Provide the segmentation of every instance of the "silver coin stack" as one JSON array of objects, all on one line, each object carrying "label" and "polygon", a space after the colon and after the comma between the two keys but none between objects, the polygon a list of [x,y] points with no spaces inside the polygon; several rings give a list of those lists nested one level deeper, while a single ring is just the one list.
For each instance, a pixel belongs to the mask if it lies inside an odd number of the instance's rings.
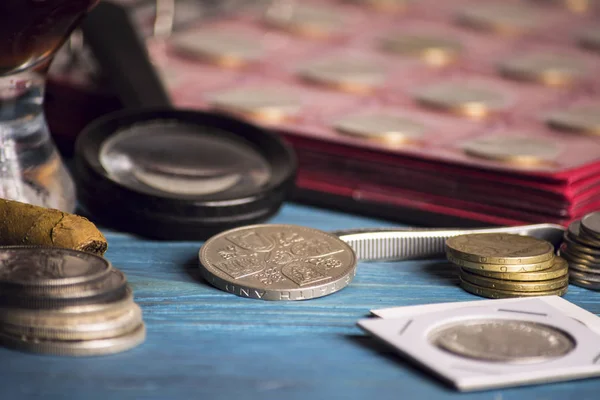
[{"label": "silver coin stack", "polygon": [[133,302],[133,295],[124,274],[115,268],[104,258],[91,254],[73,250],[44,247],[13,246],[0,248],[0,344],[14,349],[46,354],[76,356],[86,356],[112,354],[130,349],[145,341],[145,328],[140,307]]},{"label": "silver coin stack", "polygon": [[560,249],[560,255],[569,262],[569,282],[578,286],[594,290],[600,290],[600,212],[594,212],[584,216],[581,220],[571,223],[564,235],[564,241]]}]

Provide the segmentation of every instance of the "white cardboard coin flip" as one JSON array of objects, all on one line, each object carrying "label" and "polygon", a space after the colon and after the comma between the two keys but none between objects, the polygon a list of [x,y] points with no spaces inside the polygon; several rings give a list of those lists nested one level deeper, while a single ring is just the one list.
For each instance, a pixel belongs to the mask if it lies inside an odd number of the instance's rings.
[{"label": "white cardboard coin flip", "polygon": [[[443,380],[461,391],[470,391],[585,378],[600,375],[600,335],[587,327],[577,316],[567,316],[543,300],[537,298],[508,301],[478,301],[479,305],[460,303],[458,307],[453,307],[427,313],[421,312],[393,319],[367,319],[357,322],[360,327],[395,348],[403,355],[420,364]],[[462,357],[439,348],[430,341],[430,333],[442,326],[464,321],[491,320],[489,319],[533,322],[543,324],[567,333],[574,339],[575,347],[565,355],[541,362],[526,364],[484,361]]]}]

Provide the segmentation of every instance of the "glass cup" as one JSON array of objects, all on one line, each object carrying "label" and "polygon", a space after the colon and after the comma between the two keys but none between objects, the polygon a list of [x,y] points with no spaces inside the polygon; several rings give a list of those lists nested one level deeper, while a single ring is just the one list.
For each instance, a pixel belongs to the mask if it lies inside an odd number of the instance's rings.
[{"label": "glass cup", "polygon": [[99,0],[0,0],[0,197],[71,212],[75,209],[75,190],[73,182],[60,157],[50,136],[43,110],[45,80],[48,68],[53,56],[79,22]]}]

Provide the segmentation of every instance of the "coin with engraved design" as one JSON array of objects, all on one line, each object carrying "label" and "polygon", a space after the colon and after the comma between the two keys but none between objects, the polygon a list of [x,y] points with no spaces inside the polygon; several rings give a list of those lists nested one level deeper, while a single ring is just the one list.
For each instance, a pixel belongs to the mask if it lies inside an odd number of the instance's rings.
[{"label": "coin with engraved design", "polygon": [[534,322],[515,320],[493,319],[476,319],[447,325],[434,330],[430,337],[431,341],[439,348],[462,357],[487,361],[509,363],[535,363],[549,361],[567,355],[575,348],[575,342],[571,336],[553,327]]},{"label": "coin with engraved design", "polygon": [[355,275],[357,258],[350,246],[335,236],[312,228],[290,225],[263,224],[243,227],[223,232],[209,239],[202,247],[199,253],[200,267],[203,277],[215,287],[239,296],[267,300],[305,300],[325,296],[340,290],[349,284]]}]

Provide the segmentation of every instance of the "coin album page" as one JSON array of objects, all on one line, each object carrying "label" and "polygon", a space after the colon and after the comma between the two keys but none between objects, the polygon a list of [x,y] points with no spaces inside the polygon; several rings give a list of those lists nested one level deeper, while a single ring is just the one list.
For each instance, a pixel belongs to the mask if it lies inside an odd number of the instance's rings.
[{"label": "coin album page", "polygon": [[[433,304],[371,311],[384,318],[363,319],[357,323],[360,327],[397,350],[400,354],[438,376],[441,380],[463,392],[600,376],[600,318],[557,296],[548,296],[530,299],[487,300],[458,303]],[[496,327],[497,332],[486,332],[486,325]],[[502,346],[503,337],[512,344],[507,347]],[[448,332],[444,338],[439,332]]]},{"label": "coin album page", "polygon": [[165,39],[147,38],[148,50],[176,106],[230,113],[281,133],[294,146],[301,165],[297,182],[299,198],[344,207],[348,205],[389,216],[417,218],[415,222],[432,223],[437,215],[503,225],[533,222],[569,223],[600,205],[600,143],[596,138],[600,105],[598,69],[600,59],[594,39],[598,10],[575,13],[548,2],[454,0],[442,2],[431,0],[410,1],[401,9],[379,9],[367,1],[295,1],[286,15],[284,2],[274,2],[186,25]]}]

